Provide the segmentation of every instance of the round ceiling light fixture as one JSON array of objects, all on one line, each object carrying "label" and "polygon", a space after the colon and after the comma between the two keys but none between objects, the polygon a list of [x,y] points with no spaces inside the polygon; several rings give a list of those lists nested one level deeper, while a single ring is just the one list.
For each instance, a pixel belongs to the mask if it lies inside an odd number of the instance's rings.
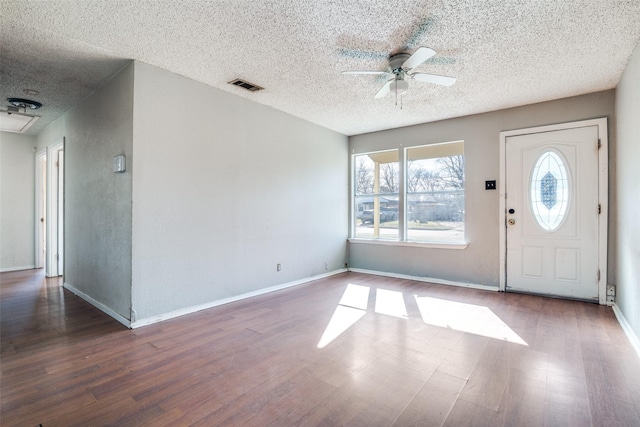
[{"label": "round ceiling light fixture", "polygon": [[409,87],[409,85],[407,81],[399,79],[397,79],[391,83],[390,88],[391,92],[397,95],[400,95],[407,91]]},{"label": "round ceiling light fixture", "polygon": [[7,98],[7,101],[12,105],[19,108],[24,108],[25,110],[28,108],[33,110],[38,109],[43,106],[42,105],[42,104],[36,101],[20,98]]}]

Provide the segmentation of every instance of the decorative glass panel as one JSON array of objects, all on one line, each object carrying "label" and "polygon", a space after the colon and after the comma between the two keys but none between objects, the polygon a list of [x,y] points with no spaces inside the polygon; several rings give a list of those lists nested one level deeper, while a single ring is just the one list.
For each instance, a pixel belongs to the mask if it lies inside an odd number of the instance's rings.
[{"label": "decorative glass panel", "polygon": [[541,188],[541,195],[542,203],[550,210],[556,205],[557,201],[557,179],[549,172],[547,172],[540,182]]},{"label": "decorative glass panel", "polygon": [[552,231],[558,228],[564,220],[569,204],[569,186],[567,169],[565,163],[558,153],[550,150],[542,153],[535,164],[531,176],[530,195],[532,212],[538,223],[545,230]]}]

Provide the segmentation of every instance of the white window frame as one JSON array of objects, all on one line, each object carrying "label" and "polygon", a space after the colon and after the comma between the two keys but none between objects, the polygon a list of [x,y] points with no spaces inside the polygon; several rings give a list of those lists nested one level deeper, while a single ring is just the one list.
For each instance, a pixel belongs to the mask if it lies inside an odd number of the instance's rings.
[{"label": "white window frame", "polygon": [[[367,152],[356,154],[352,154],[351,161],[351,171],[350,178],[352,182],[350,202],[351,207],[350,226],[350,239],[355,239],[364,241],[397,243],[401,241],[401,228],[398,229],[398,239],[366,238],[355,236],[356,230],[355,223],[357,218],[358,208],[355,202],[356,198],[356,184],[355,180],[356,158],[360,156],[388,153],[398,153],[398,175],[399,179],[398,202],[399,207],[398,218],[400,224],[400,217],[404,210],[403,205],[404,201],[403,192],[404,187],[403,164],[403,150],[399,149],[387,149]],[[380,193],[374,194],[373,192],[370,197],[383,197],[384,195]]]},{"label": "white window frame", "polygon": [[[462,144],[464,157],[464,140],[453,141],[383,150],[370,151],[351,154],[351,170],[350,175],[351,185],[350,191],[351,195],[350,200],[350,236],[347,240],[352,243],[394,246],[451,249],[464,249],[468,247],[466,239],[466,196],[465,199],[465,235],[462,241],[429,241],[407,240],[407,218],[406,207],[407,193],[406,189],[407,179],[407,159],[409,150],[423,147],[438,146],[444,146],[448,144]],[[360,156],[394,151],[398,153],[399,192],[398,197],[398,233],[397,240],[378,238],[360,237],[356,237],[356,222],[357,218],[356,187],[355,177],[356,167],[356,158]]]}]

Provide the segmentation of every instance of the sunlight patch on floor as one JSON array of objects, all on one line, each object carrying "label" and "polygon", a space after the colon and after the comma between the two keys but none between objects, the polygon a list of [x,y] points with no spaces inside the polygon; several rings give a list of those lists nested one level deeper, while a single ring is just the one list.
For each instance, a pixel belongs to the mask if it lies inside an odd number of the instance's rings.
[{"label": "sunlight patch on floor", "polygon": [[335,311],[330,320],[320,340],[317,345],[317,348],[323,348],[343,333],[352,326],[366,314],[370,290],[370,287],[360,285],[348,284]]},{"label": "sunlight patch on floor", "polygon": [[370,291],[370,287],[360,285],[348,284],[339,303],[339,305],[356,308],[362,310],[366,310],[368,305],[368,300]]},{"label": "sunlight patch on floor", "polygon": [[[413,299],[408,296],[407,302],[415,301],[423,321],[427,324],[528,346],[526,342],[487,307],[435,298],[413,295]],[[354,325],[367,314],[369,303],[370,287],[361,285],[348,284],[329,322],[318,343],[316,348],[324,348]],[[403,319],[409,318],[403,292],[381,289],[375,289],[374,308],[375,313]]]},{"label": "sunlight patch on floor", "polygon": [[508,326],[494,313],[487,307],[428,297],[421,297],[414,295],[415,299],[424,322],[431,325],[447,328],[523,345],[528,345],[523,339]]},{"label": "sunlight patch on floor", "polygon": [[323,348],[343,333],[352,326],[366,314],[366,310],[364,310],[338,305],[317,346],[317,348]]},{"label": "sunlight patch on floor", "polygon": [[382,289],[376,289],[375,310],[376,313],[383,314],[405,319],[408,318],[406,306],[404,301],[404,297],[401,292]]}]

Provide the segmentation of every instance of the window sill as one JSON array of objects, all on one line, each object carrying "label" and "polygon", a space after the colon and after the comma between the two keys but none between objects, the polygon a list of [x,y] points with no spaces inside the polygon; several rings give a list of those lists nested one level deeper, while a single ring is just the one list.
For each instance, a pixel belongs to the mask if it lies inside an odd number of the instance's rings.
[{"label": "window sill", "polygon": [[348,238],[349,243],[389,246],[412,247],[435,249],[442,249],[463,250],[468,247],[468,242],[428,242],[406,241],[401,241],[369,239],[353,238]]}]

